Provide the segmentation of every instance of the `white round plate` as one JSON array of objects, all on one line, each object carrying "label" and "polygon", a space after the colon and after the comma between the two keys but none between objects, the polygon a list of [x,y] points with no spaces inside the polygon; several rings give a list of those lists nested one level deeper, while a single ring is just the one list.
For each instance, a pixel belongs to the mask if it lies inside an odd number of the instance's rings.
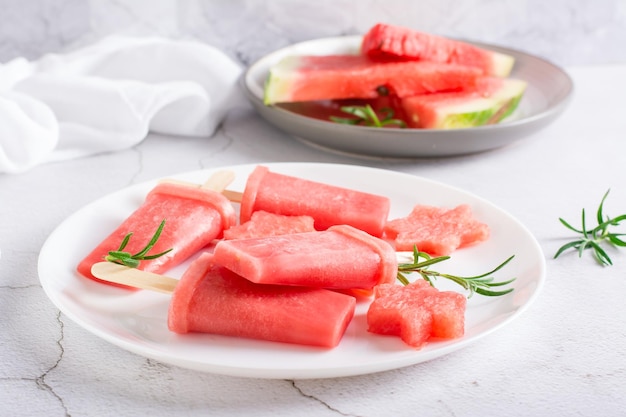
[{"label": "white round plate", "polygon": [[[478,245],[456,251],[451,258],[438,266],[438,271],[469,275],[489,271],[513,254],[515,259],[495,275],[498,281],[517,276],[513,292],[505,296],[492,298],[475,295],[467,301],[465,336],[457,340],[432,342],[420,350],[412,349],[396,337],[375,335],[367,332],[365,315],[368,305],[367,301],[358,302],[356,314],[339,345],[333,350],[204,334],[177,335],[167,330],[168,295],[146,291],[130,291],[95,282],[78,275],[75,269],[79,261],[113,229],[141,204],[146,194],[157,182],[152,181],[129,187],[103,197],[77,211],[56,228],[42,247],[38,267],[41,284],[49,298],[66,315],[88,331],[118,346],[140,355],[167,363],[200,371],[244,377],[297,379],[336,377],[364,374],[404,367],[439,357],[466,346],[508,323],[528,307],[537,295],[545,279],[545,260],[538,243],[525,227],[507,213],[483,199],[458,189],[411,175],[360,166],[304,163],[266,164],[272,171],[388,196],[392,203],[390,218],[405,216],[417,203],[451,207],[464,203],[470,204],[476,217],[490,226],[492,234],[489,240]],[[256,165],[242,165],[226,168],[234,171],[237,178],[229,189],[243,191],[247,177]],[[173,178],[201,183],[207,179],[213,170],[201,170],[178,175]],[[189,262],[170,271],[169,276],[179,278]],[[437,283],[440,289],[463,290],[444,280]],[[420,193],[406,193],[411,189],[419,189]]]},{"label": "white round plate", "polygon": [[308,55],[353,54],[358,53],[362,36],[351,36],[313,40],[292,45],[269,54],[252,64],[241,78],[240,83],[245,94],[258,113],[269,122],[284,131],[310,144],[332,150],[369,156],[388,157],[431,157],[459,155],[486,151],[507,145],[526,137],[548,125],[564,110],[573,92],[573,81],[562,69],[543,59],[519,51],[487,44],[470,42],[478,46],[511,55],[517,60],[510,76],[527,81],[528,86],[517,110],[501,124],[459,129],[385,129],[361,126],[349,126],[302,115],[277,106],[266,106],[263,102],[264,84],[271,67],[286,55]]}]

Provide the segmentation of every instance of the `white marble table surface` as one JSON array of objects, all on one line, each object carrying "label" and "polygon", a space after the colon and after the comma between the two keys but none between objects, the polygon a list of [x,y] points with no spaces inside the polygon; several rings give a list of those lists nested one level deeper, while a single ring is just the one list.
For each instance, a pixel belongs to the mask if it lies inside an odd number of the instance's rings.
[{"label": "white marble table surface", "polygon": [[[626,65],[567,68],[576,85],[575,96],[564,114],[548,128],[511,146],[480,154],[448,158],[396,160],[351,157],[322,151],[308,146],[274,129],[246,106],[231,112],[216,135],[203,139],[151,136],[131,150],[41,166],[19,175],[0,175],[0,362],[0,416],[183,416],[217,415],[240,416],[575,416],[623,416],[626,412],[626,301],[626,250],[609,250],[615,266],[601,267],[587,254],[580,260],[573,253],[553,260],[556,249],[571,235],[558,223],[559,216],[578,221],[583,206],[592,214],[606,189],[612,189],[605,210],[614,215],[626,212],[626,106],[622,98],[626,88]],[[518,218],[537,238],[545,254],[548,273],[544,289],[529,310],[502,329],[453,354],[413,366],[375,374],[334,379],[284,380],[250,379],[203,373],[164,364],[130,353],[95,336],[61,314],[44,293],[37,274],[37,261],[41,245],[60,222],[89,202],[128,185],[181,172],[237,164],[285,161],[360,164],[413,174],[459,187],[489,200]]]}]

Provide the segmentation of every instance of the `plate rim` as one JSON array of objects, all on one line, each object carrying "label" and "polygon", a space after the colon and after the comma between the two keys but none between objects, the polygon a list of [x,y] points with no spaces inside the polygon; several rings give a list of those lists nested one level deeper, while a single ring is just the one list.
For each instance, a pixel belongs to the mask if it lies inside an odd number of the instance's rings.
[{"label": "plate rim", "polygon": [[[575,88],[573,80],[567,71],[547,59],[521,50],[488,43],[462,39],[455,39],[478,46],[540,62],[564,79],[565,89],[548,108],[542,111],[522,118],[488,126],[481,126],[456,129],[419,129],[413,128],[395,129],[391,132],[381,132],[380,128],[364,126],[351,126],[333,123],[299,114],[280,107],[264,105],[261,92],[256,90],[256,86],[251,86],[252,75],[260,65],[275,57],[284,55],[291,49],[319,43],[334,43],[345,42],[349,46],[361,39],[363,35],[348,35],[345,36],[326,37],[302,41],[275,50],[254,61],[240,76],[239,85],[247,99],[260,114],[273,125],[282,128],[266,116],[273,113],[279,118],[289,118],[300,124],[305,128],[317,130],[333,130],[342,134],[372,134],[383,133],[387,140],[394,137],[400,138],[409,137],[417,141],[422,140],[427,136],[442,137],[470,135],[477,136],[481,134],[498,135],[526,127],[536,127],[535,131],[549,123],[565,110],[571,101]],[[477,152],[488,150],[509,144],[507,142],[497,146],[490,146],[484,149],[478,149]],[[442,155],[453,155],[473,153],[471,152],[446,153]],[[439,152],[435,154],[426,156],[440,156]],[[295,136],[294,132],[287,132]],[[311,141],[309,137],[304,140]]]},{"label": "plate rim", "polygon": [[[78,215],[88,209],[125,192],[131,193],[154,184],[158,179],[144,181],[107,194],[89,203],[77,210],[60,223],[50,234],[42,246],[38,260],[38,271],[40,282],[48,298],[67,316],[85,330],[112,344],[139,355],[182,367],[200,371],[233,376],[270,379],[296,379],[329,378],[361,375],[401,368],[437,358],[465,347],[505,326],[525,312],[534,302],[541,292],[546,280],[546,265],[539,243],[529,230],[518,220],[509,213],[492,203],[475,194],[456,187],[415,175],[384,169],[357,165],[326,163],[264,163],[271,169],[279,169],[286,166],[309,169],[332,167],[339,170],[348,169],[358,172],[368,171],[377,172],[383,171],[392,176],[404,176],[439,187],[443,187],[450,192],[469,196],[506,216],[517,227],[526,234],[539,256],[536,260],[538,268],[538,275],[534,281],[534,290],[524,303],[497,324],[472,336],[443,343],[438,349],[429,351],[416,361],[415,352],[419,356],[421,351],[414,352],[408,349],[404,357],[389,362],[379,361],[374,365],[369,364],[367,370],[363,370],[363,364],[357,363],[337,369],[332,367],[328,368],[311,369],[306,367],[285,369],[249,368],[220,365],[216,363],[204,363],[199,366],[198,361],[188,360],[181,358],[172,358],[150,346],[138,346],[127,340],[93,326],[62,302],[51,286],[49,280],[44,278],[46,266],[51,255],[48,249],[54,243],[56,234]],[[168,177],[178,178],[210,173],[219,169],[227,169],[250,170],[258,164],[240,164],[225,167],[195,170],[176,174]]]}]

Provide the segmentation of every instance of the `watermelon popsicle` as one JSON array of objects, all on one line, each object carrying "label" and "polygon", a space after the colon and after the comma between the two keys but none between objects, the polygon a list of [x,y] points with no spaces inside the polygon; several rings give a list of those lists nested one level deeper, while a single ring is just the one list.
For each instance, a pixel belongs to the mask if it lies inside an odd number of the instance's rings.
[{"label": "watermelon popsicle", "polygon": [[148,194],[142,204],[133,212],[112,232],[93,249],[77,266],[78,273],[86,277],[98,280],[91,273],[91,266],[95,263],[103,260],[110,251],[115,251],[128,233],[133,233],[124,250],[130,253],[139,252],[150,240],[161,222],[166,221],[160,237],[152,249],[152,253],[158,253],[172,249],[171,251],[155,259],[142,261],[139,268],[156,273],[161,273],[179,264],[215,239],[221,236],[223,231],[236,223],[236,214],[231,202],[220,193],[234,179],[231,171],[219,171],[201,186],[195,184],[164,182],[157,184]]},{"label": "watermelon popsicle", "polygon": [[100,262],[93,266],[93,274],[103,280],[173,294],[168,310],[168,329],[176,333],[182,334],[197,332],[331,348],[339,343],[355,312],[356,301],[354,297],[325,289],[254,284],[215,263],[212,254],[204,252],[190,264],[180,280],[130,268],[109,262]]},{"label": "watermelon popsicle", "polygon": [[240,201],[240,224],[250,220],[253,211],[264,211],[277,214],[293,216],[307,215],[313,217],[315,230],[324,230],[333,225],[347,224],[377,237],[381,237],[390,209],[390,201],[387,197],[345,188],[272,172],[266,166],[258,165],[248,177],[244,191],[242,195],[230,192],[229,198]]},{"label": "watermelon popsicle", "polygon": [[395,282],[398,268],[396,253],[389,243],[348,225],[335,225],[326,230],[246,239],[224,240],[217,243],[214,249],[215,262],[255,283],[264,284],[304,286],[343,290],[371,290],[378,284]]}]

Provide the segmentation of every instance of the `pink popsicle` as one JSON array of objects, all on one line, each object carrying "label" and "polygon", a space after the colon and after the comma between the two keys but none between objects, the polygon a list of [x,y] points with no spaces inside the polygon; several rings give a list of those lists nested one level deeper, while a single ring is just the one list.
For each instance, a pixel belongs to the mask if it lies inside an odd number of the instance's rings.
[{"label": "pink popsicle", "polygon": [[242,198],[240,212],[240,223],[250,220],[252,212],[260,210],[283,215],[307,215],[313,217],[316,230],[324,230],[333,225],[348,224],[377,237],[381,237],[390,210],[390,200],[386,197],[271,172],[266,166],[257,166],[248,178]]},{"label": "pink popsicle", "polygon": [[282,285],[293,285],[339,289],[371,289],[378,284],[395,282],[397,271],[397,261],[394,249],[385,241],[348,225],[335,225],[324,231],[309,232],[259,238],[230,240],[218,242],[214,250],[215,262],[256,283]]},{"label": "pink popsicle", "polygon": [[323,289],[255,284],[216,264],[211,253],[204,253],[191,264],[176,286],[169,308],[168,317],[168,326],[171,331],[179,333],[199,332],[316,346],[333,347],[339,343],[354,314],[356,302],[355,298],[345,294]]},{"label": "pink popsicle", "polygon": [[230,201],[219,192],[199,187],[165,182],[159,184],[150,191],[142,205],[138,208],[80,262],[77,271],[86,277],[99,280],[91,274],[91,267],[94,263],[102,261],[109,251],[117,250],[126,233],[133,233],[125,251],[135,253],[141,250],[149,241],[163,219],[167,221],[159,239],[150,253],[158,253],[173,248],[171,252],[158,258],[141,262],[139,269],[157,273],[162,273],[180,263],[220,236],[224,230],[236,223],[236,213]]}]

